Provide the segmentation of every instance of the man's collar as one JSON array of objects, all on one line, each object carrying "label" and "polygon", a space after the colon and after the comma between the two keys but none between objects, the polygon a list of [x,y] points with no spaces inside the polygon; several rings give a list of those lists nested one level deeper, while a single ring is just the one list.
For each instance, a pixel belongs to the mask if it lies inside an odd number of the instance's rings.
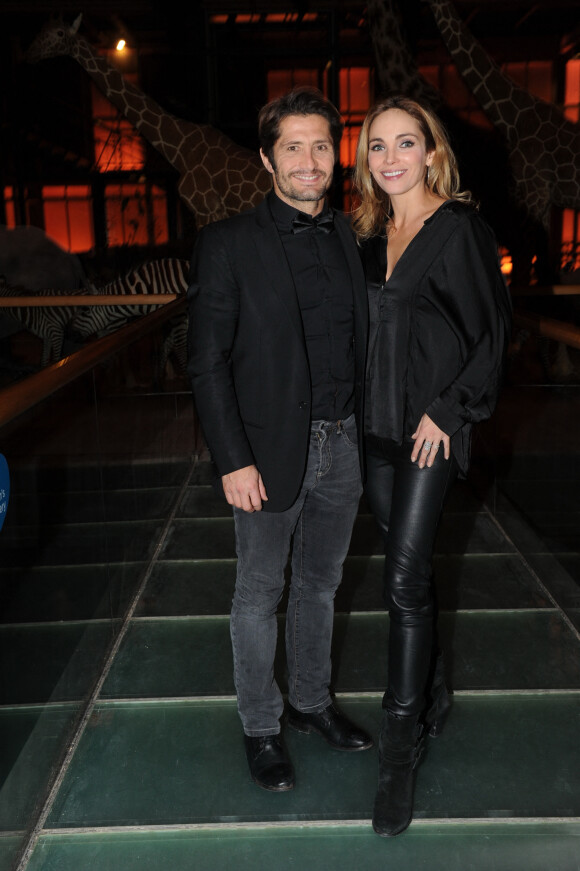
[{"label": "man's collar", "polygon": [[[292,226],[294,220],[300,211],[297,207],[291,206],[279,198],[273,190],[268,195],[268,203],[274,220],[278,229],[282,232],[292,232]],[[332,211],[326,202],[323,209],[317,217],[324,215]]]}]

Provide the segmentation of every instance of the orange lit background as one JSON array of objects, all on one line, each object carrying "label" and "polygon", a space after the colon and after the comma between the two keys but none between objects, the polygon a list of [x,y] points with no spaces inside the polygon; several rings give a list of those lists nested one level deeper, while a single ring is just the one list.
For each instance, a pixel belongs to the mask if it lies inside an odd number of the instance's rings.
[{"label": "orange lit background", "polygon": [[[166,195],[162,189],[141,179],[130,183],[119,183],[118,172],[139,172],[145,169],[145,147],[143,139],[106,98],[93,85],[92,102],[94,145],[94,169],[105,175],[115,173],[115,182],[106,183],[104,188],[107,242],[108,246],[127,245],[159,245],[168,241],[168,221]],[[93,206],[90,187],[86,185],[44,186],[42,192],[45,227],[46,233],[65,249],[74,252],[87,251],[94,247]],[[340,153],[340,162],[344,172],[344,208],[348,211],[353,207],[349,172],[355,161],[356,145],[362,121],[373,99],[374,87],[372,70],[367,67],[342,68],[339,73],[339,109],[346,123]],[[487,128],[491,125],[468,90],[454,64],[421,67],[420,72],[427,81],[444,93],[447,103],[472,124]],[[296,85],[314,85],[328,95],[328,71],[308,68],[270,70],[267,75],[268,99],[275,98]],[[515,81],[546,101],[551,101],[552,66],[550,62],[539,61],[528,63],[508,63],[502,68]],[[562,218],[562,265],[567,272],[580,268],[580,211],[566,209]],[[580,118],[580,60],[570,60],[566,69],[565,113],[574,122]],[[122,68],[123,75],[138,84],[136,53],[126,48],[121,52],[108,52],[109,60]],[[8,227],[15,224],[14,191],[9,187],[4,190]],[[278,25],[297,20],[298,12],[267,15],[267,20]],[[236,15],[236,24],[252,24],[259,14]],[[500,252],[503,272],[511,273],[511,261],[507,252]],[[228,16],[212,16],[212,24],[226,23]]]}]

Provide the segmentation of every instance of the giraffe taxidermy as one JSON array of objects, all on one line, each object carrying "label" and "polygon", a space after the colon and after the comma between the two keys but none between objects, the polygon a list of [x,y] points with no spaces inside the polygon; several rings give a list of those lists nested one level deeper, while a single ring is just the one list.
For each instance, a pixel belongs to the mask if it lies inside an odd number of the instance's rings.
[{"label": "giraffe taxidermy", "polygon": [[77,61],[109,100],[150,144],[175,168],[179,176],[178,189],[180,196],[195,216],[198,228],[213,221],[230,216],[257,204],[271,188],[271,179],[257,153],[238,145],[211,125],[194,123],[179,118],[166,111],[155,101],[126,79],[78,33],[82,18],[81,13],[70,26],[61,21],[49,21],[34,40],[24,55],[31,64],[53,57],[67,55]]},{"label": "giraffe taxidermy", "polygon": [[518,193],[529,213],[547,227],[549,223],[549,206],[580,209],[580,125],[567,118],[559,108],[536,97],[509,78],[486,52],[460,19],[452,3],[447,0],[424,0],[430,7],[443,40],[465,82],[490,120],[503,134],[508,146]]}]

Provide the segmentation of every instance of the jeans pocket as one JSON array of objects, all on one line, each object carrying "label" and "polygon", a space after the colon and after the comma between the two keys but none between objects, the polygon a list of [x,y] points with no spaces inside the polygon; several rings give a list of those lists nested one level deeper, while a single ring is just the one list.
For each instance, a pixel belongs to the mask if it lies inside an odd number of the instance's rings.
[{"label": "jeans pocket", "polygon": [[354,413],[341,423],[341,433],[343,436],[344,440],[349,447],[356,449],[358,448],[358,435]]}]

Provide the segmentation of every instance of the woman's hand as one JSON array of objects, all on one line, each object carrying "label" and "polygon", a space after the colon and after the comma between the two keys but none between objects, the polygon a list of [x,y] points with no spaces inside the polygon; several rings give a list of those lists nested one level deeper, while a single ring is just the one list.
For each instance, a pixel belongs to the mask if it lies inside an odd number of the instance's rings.
[{"label": "woman's hand", "polygon": [[450,438],[429,418],[427,414],[423,414],[418,427],[412,437],[415,441],[415,443],[411,457],[412,462],[418,461],[419,468],[423,468],[424,466],[431,467],[439,450],[443,449],[446,461],[450,456]]}]

